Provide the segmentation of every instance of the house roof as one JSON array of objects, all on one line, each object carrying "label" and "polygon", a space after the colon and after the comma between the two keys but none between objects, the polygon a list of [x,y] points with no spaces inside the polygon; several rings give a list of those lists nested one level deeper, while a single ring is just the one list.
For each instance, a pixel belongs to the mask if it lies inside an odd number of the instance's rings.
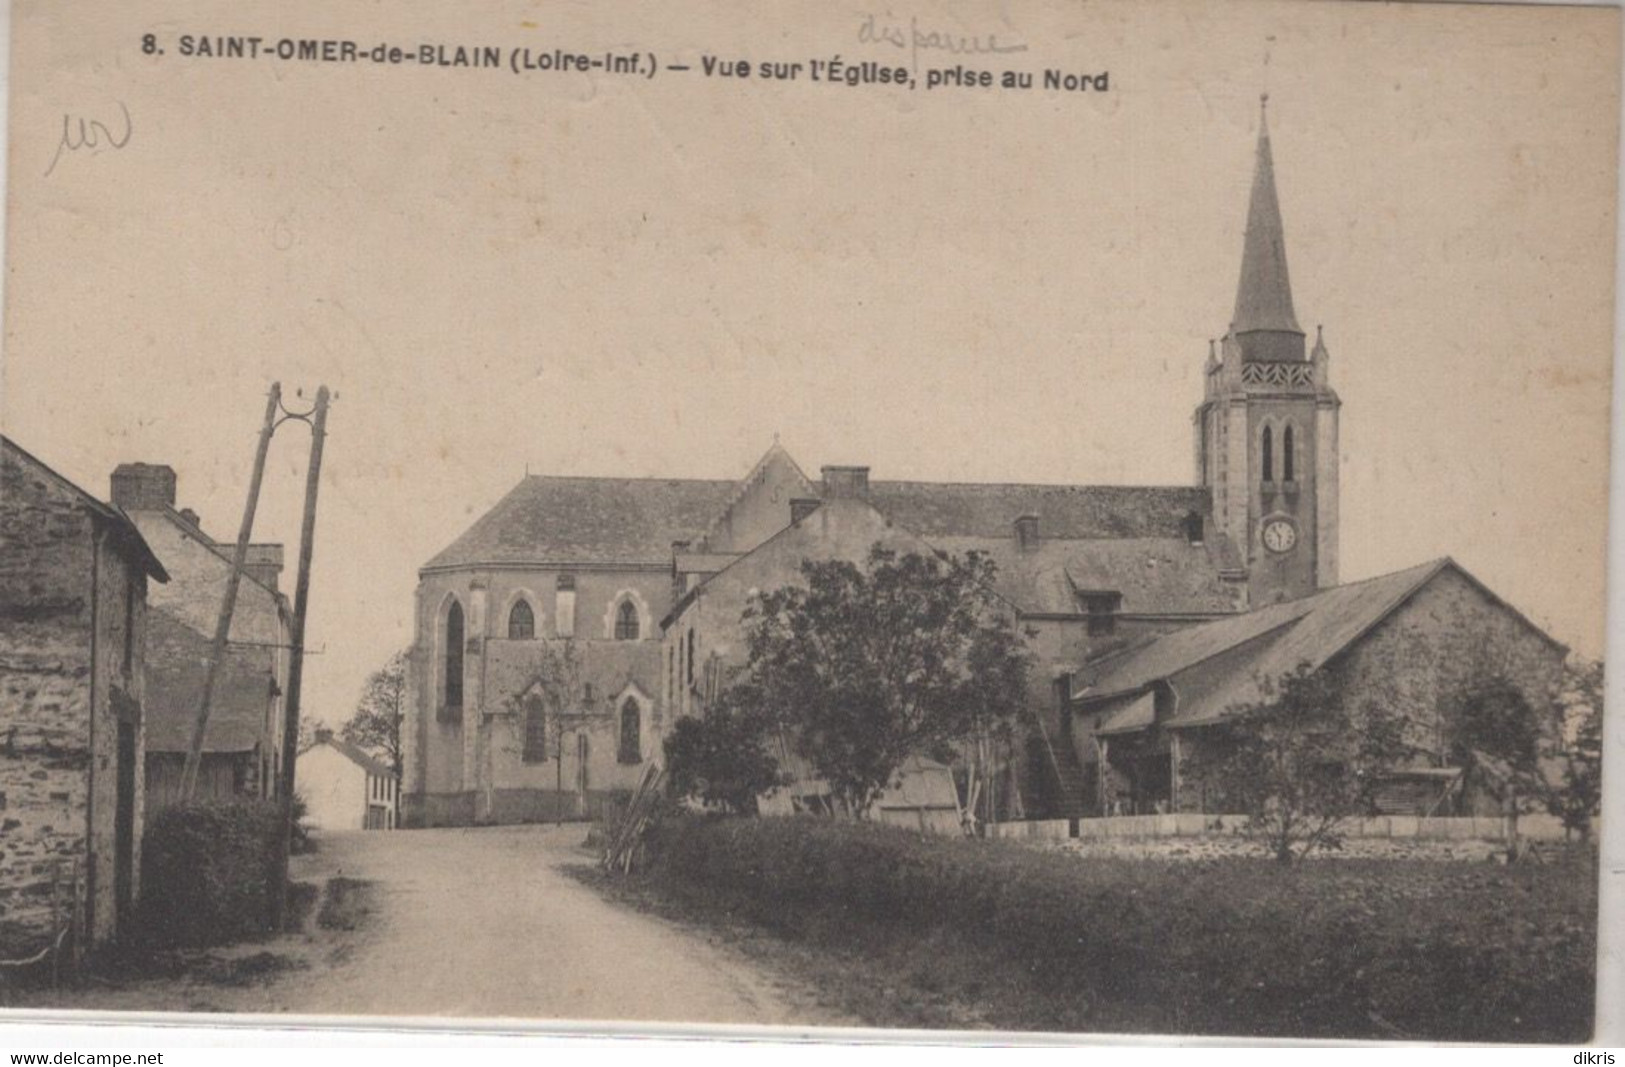
[{"label": "house roof", "polygon": [[358,746],[336,735],[332,735],[324,739],[316,741],[305,748],[301,755],[323,745],[333,749],[374,777],[393,779],[397,776],[393,769]]},{"label": "house roof", "polygon": [[1170,723],[1175,726],[1203,725],[1221,719],[1232,708],[1254,702],[1263,696],[1263,679],[1281,678],[1303,664],[1315,670],[1342,652],[1446,569],[1456,572],[1550,643],[1558,644],[1508,606],[1452,560],[1442,558],[1393,573],[1324,590],[1309,596],[1167,634],[1142,645],[1098,660],[1082,672],[1091,682],[1073,699],[1088,705],[1142,690],[1156,682],[1173,679],[1177,691],[1181,674],[1229,655],[1222,669],[1180,692],[1179,709]]},{"label": "house roof", "polygon": [[673,541],[694,539],[726,504],[737,483],[733,480],[658,479],[528,476],[453,543],[430,560],[422,569],[427,570],[482,564],[670,564]]},{"label": "house roof", "polygon": [[[204,687],[211,641],[163,608],[152,607],[147,613],[145,715],[145,745],[149,752],[186,752],[189,748],[194,720]],[[211,702],[211,709],[204,740],[204,751],[220,753],[248,752],[269,738],[268,719],[273,679],[264,650],[228,649]]]},{"label": "house roof", "polygon": [[[130,508],[127,513],[130,520],[139,530],[144,521],[164,521],[173,525],[188,538],[225,565],[219,588],[224,589],[224,580],[229,574],[235,550],[235,544],[224,545],[215,541],[195,522],[171,507],[158,508]],[[285,596],[252,573],[250,567],[246,566],[241,575],[242,581],[263,591],[268,597],[279,615],[285,617],[291,613]]]},{"label": "house roof", "polygon": [[0,434],[0,447],[11,451],[25,464],[35,468],[79,498],[83,506],[97,519],[108,524],[120,548],[149,576],[160,582],[168,582],[169,576],[129,516],[117,507],[99,500],[19,445],[7,436]]}]

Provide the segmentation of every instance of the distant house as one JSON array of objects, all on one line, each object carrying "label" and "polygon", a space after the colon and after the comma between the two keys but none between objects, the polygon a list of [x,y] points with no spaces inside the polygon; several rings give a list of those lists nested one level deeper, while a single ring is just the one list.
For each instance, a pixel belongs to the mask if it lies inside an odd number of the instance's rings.
[{"label": "distant house", "polygon": [[[111,475],[112,500],[131,518],[172,578],[153,598],[149,646],[148,719],[145,773],[148,818],[180,798],[182,773],[207,675],[209,657],[235,544],[218,542],[206,534],[195,511],[176,508],[177,476],[170,466],[142,463],[121,464]],[[196,791],[196,797],[274,796],[280,773],[284,693],[290,661],[290,611],[277,585],[284,553],[281,544],[251,544],[240,584],[226,654],[212,697]]]},{"label": "distant house", "polygon": [[1505,678],[1537,710],[1551,706],[1567,650],[1450,559],[1443,559],[1175,632],[1086,664],[1070,681],[1068,734],[1087,778],[1090,814],[1213,810],[1199,782],[1181,781],[1183,758],[1219,735],[1236,710],[1264,700],[1266,683],[1304,667],[1328,674],[1351,700],[1374,700],[1406,721],[1414,753],[1377,795],[1378,806],[1393,814],[1497,814],[1500,804],[1461,781],[1461,768],[1451,765],[1443,721],[1444,710],[1487,677]]},{"label": "distant house", "polygon": [[0,437],[0,748],[0,958],[27,958],[61,941],[76,953],[114,939],[124,931],[138,887],[140,869],[146,620],[149,582],[166,582],[167,573],[127,516],[83,491],[7,438]]},{"label": "distant house", "polygon": [[300,754],[297,768],[297,793],[305,799],[307,808],[306,823],[317,830],[391,830],[396,827],[399,793],[397,776],[392,769],[352,743],[335,737],[329,729],[316,730],[314,743]]}]

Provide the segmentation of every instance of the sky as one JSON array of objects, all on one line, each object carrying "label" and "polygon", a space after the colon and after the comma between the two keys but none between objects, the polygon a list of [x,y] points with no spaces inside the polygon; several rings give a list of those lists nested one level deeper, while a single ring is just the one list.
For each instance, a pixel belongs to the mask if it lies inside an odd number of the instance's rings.
[{"label": "sky", "polygon": [[[1307,330],[1323,323],[1342,409],[1342,576],[1354,580],[1448,554],[1577,651],[1600,654],[1614,267],[1618,15],[1614,10],[1308,2],[931,3],[887,9],[840,3],[510,3],[355,5],[137,2],[15,5],[1,427],[25,447],[98,496],[119,462],[170,463],[181,498],[223,540],[238,524],[266,388],[334,388],[315,546],[306,715],[335,724],[349,716],[366,675],[409,641],[416,570],[529,473],[725,478],[743,476],[777,435],[802,465],[869,464],[875,478],[1187,485],[1207,339],[1223,334],[1233,301],[1262,91],[1266,91],[1296,309]],[[874,21],[1024,50],[964,57],[924,50],[916,66],[1110,73],[1106,93],[740,82],[664,70],[652,77],[183,58],[179,36],[227,34],[655,54],[660,65],[723,58],[911,61],[864,29]],[[275,439],[255,539],[287,542],[291,591],[309,435],[289,424]],[[103,123],[98,145],[61,152],[64,121]]]}]

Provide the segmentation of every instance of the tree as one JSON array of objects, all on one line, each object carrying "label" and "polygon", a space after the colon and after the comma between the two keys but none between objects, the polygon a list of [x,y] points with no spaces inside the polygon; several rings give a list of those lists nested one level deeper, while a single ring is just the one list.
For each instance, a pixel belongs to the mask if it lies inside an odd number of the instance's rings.
[{"label": "tree", "polygon": [[1602,724],[1604,673],[1602,663],[1575,659],[1565,664],[1563,682],[1556,706],[1557,717],[1542,754],[1554,769],[1547,777],[1549,783],[1545,797],[1548,811],[1561,819],[1567,833],[1579,835],[1582,840],[1590,840],[1593,819],[1599,814],[1601,802]]},{"label": "tree", "polygon": [[700,716],[681,717],[663,743],[669,785],[675,796],[693,796],[740,814],[755,814],[758,796],[784,783],[774,751],[775,724],[765,710],[758,688],[747,681],[728,687]]},{"label": "tree", "polygon": [[1263,679],[1263,695],[1257,702],[1234,709],[1221,727],[1211,730],[1181,768],[1221,793],[1227,806],[1248,816],[1247,832],[1261,840],[1277,860],[1287,864],[1320,848],[1339,848],[1343,821],[1368,813],[1382,773],[1407,752],[1401,721],[1371,701],[1352,713],[1332,671],[1313,671],[1306,665],[1278,680]]},{"label": "tree", "polygon": [[[560,799],[554,815],[562,821],[564,785],[562,772],[565,740],[573,730],[601,725],[591,716],[589,687],[584,680],[582,662],[573,639],[537,643],[523,682],[517,688],[517,695],[509,698],[508,705],[520,724],[521,739],[527,728],[528,701],[541,701],[547,755],[555,764],[556,790]],[[487,784],[487,807],[491,802],[492,777],[488,769],[483,779]]]},{"label": "tree", "polygon": [[406,676],[409,652],[402,650],[392,655],[383,667],[373,672],[366,681],[355,711],[340,729],[340,736],[388,763],[399,779],[403,771],[402,728],[406,712]]},{"label": "tree", "polygon": [[916,753],[949,759],[956,744],[1006,730],[1025,704],[1028,658],[1011,612],[992,592],[996,566],[984,556],[900,555],[876,544],[862,567],[846,560],[802,562],[800,583],[757,595],[746,612],[749,693],[767,713],[778,716],[796,748],[851,811],[863,814],[894,780],[903,760]]}]

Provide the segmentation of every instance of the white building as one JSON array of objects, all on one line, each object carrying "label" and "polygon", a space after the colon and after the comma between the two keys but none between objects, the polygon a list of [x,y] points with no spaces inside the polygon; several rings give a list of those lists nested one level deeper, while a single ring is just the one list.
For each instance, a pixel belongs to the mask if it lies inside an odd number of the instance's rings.
[{"label": "white building", "polygon": [[305,798],[307,810],[306,821],[314,830],[395,829],[398,808],[398,778],[390,768],[355,745],[334,736],[330,730],[317,730],[315,742],[300,755],[297,767],[297,793]]}]

